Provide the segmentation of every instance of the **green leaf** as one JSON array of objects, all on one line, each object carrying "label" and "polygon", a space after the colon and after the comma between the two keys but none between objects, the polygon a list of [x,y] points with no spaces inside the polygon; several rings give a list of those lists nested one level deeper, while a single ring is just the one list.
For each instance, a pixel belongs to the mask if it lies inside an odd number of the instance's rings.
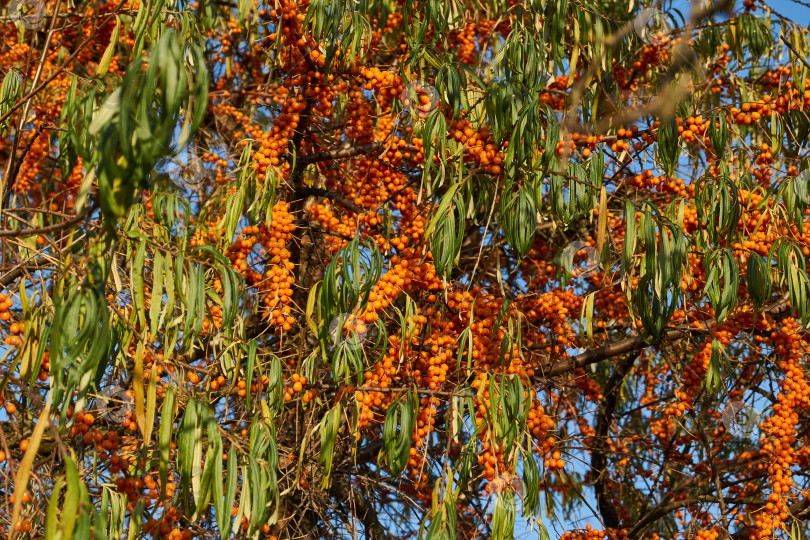
[{"label": "green leaf", "polygon": [[[224,497],[223,455],[221,440],[219,440],[219,445],[216,449],[217,453],[211,456],[214,464],[213,483],[213,503],[217,526],[220,533],[220,537],[224,540],[227,536],[222,532],[228,525],[224,525],[226,513],[226,501]],[[227,510],[227,516],[230,517],[230,507]],[[211,432],[209,430],[209,438]]]},{"label": "green leaf", "polygon": [[153,262],[152,276],[153,276],[151,296],[150,297],[150,333],[153,337],[157,335],[158,324],[163,304],[163,298],[164,262],[164,257],[160,251],[156,251],[154,255]]},{"label": "green leaf", "polygon": [[539,493],[540,491],[540,473],[536,462],[531,452],[524,452],[523,455],[523,513],[526,517],[538,511],[540,507]]},{"label": "green leaf", "polygon": [[73,454],[71,452],[71,457],[65,460],[65,467],[67,483],[67,490],[62,514],[63,518],[62,523],[62,538],[72,538],[75,527],[80,500],[80,486],[81,480],[75,463]]},{"label": "green leaf", "polygon": [[231,510],[234,503],[238,481],[237,455],[235,450],[232,446],[228,452],[227,473],[227,485],[225,495],[223,512],[217,514],[217,520],[218,526],[222,540],[225,540],[230,537],[231,529]]},{"label": "green leaf", "polygon": [[251,389],[253,377],[253,372],[256,360],[257,344],[256,340],[250,340],[248,347],[247,362],[246,385],[246,402],[248,411],[252,411],[251,402]]},{"label": "green leaf", "polygon": [[120,31],[121,23],[120,17],[116,16],[116,24],[110,39],[110,41],[96,69],[96,76],[100,76],[102,77],[106,75],[117,45],[118,45],[119,31]]},{"label": "green leaf", "polygon": [[429,238],[440,220],[444,219],[449,209],[451,204],[453,204],[455,194],[459,187],[459,184],[453,184],[443,196],[439,205],[432,217],[425,232],[425,237]]},{"label": "green leaf", "polygon": [[673,117],[660,123],[657,134],[658,138],[658,156],[665,170],[667,176],[671,176],[677,163],[680,152],[680,139],[675,118]]},{"label": "green leaf", "polygon": [[761,256],[753,252],[749,257],[747,263],[747,282],[749,294],[754,304],[757,308],[761,307],[771,295],[771,274],[767,264]]},{"label": "green leaf", "polygon": [[708,391],[716,395],[723,387],[723,383],[722,374],[720,366],[720,359],[723,354],[723,347],[720,341],[716,339],[712,339],[712,345],[711,358],[705,381],[705,385]]},{"label": "green leaf", "polygon": [[143,274],[145,257],[146,241],[142,240],[139,245],[131,265],[131,278],[133,299],[133,303],[137,313],[140,328],[144,328],[146,319],[145,316],[145,304],[144,289]]},{"label": "green leaf", "polygon": [[246,20],[253,3],[253,0],[239,0],[238,5],[238,24],[240,25],[244,24]]},{"label": "green leaf", "polygon": [[45,538],[57,538],[57,528],[58,524],[57,520],[58,506],[59,501],[64,482],[64,478],[59,476],[53,486],[47,509],[45,528]]},{"label": "green leaf", "polygon": [[626,201],[625,220],[625,224],[626,230],[623,247],[622,262],[622,272],[623,276],[628,276],[632,271],[632,259],[634,254],[637,237],[636,229],[637,225],[636,220],[636,212],[635,207],[630,200]]},{"label": "green leaf", "polygon": [[712,114],[709,124],[709,128],[708,131],[710,140],[718,160],[722,159],[725,150],[728,137],[728,130],[725,111],[717,111]]},{"label": "green leaf", "polygon": [[386,462],[393,478],[398,477],[405,468],[410,457],[411,443],[416,415],[414,399],[407,399],[403,401],[398,401],[390,405],[387,412],[383,428],[383,445],[385,450]]},{"label": "green leaf", "polygon": [[506,490],[497,496],[492,517],[492,540],[512,540],[514,535],[515,515],[515,502],[514,495],[510,490]]},{"label": "green leaf", "polygon": [[324,476],[321,485],[321,489],[327,489],[331,473],[334,447],[338,434],[342,413],[342,406],[338,402],[323,418],[320,425],[320,433],[321,445],[319,462],[324,468]]},{"label": "green leaf", "polygon": [[518,260],[522,260],[531,249],[534,241],[537,219],[534,198],[527,187],[521,187],[516,194],[511,194],[506,191],[501,197],[501,213],[502,225],[507,241],[517,255]]},{"label": "green leaf", "polygon": [[160,500],[165,500],[165,492],[168,479],[168,472],[174,410],[175,391],[174,386],[170,384],[167,388],[161,412],[161,421],[159,435],[159,469],[161,484],[161,489]]},{"label": "green leaf", "polygon": [[196,400],[191,399],[186,406],[185,412],[178,437],[177,447],[178,451],[177,466],[180,477],[180,491],[185,502],[188,502],[187,497],[195,467],[199,463],[195,463],[196,446],[201,444],[201,425],[198,413],[198,404]]}]

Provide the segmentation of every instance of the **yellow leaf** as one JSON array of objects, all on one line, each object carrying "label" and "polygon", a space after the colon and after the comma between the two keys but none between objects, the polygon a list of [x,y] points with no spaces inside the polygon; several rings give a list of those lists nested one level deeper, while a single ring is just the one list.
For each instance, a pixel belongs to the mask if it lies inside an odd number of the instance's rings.
[{"label": "yellow leaf", "polygon": [[310,291],[309,296],[307,301],[306,312],[306,321],[309,329],[313,334],[317,336],[318,332],[318,327],[312,317],[314,313],[315,309],[315,305],[317,297],[317,293],[318,283],[316,283]]},{"label": "yellow leaf", "polygon": [[145,347],[145,343],[141,341],[136,352],[135,359],[134,379],[133,383],[135,398],[136,420],[138,426],[142,434],[146,435],[146,428],[144,402],[144,397],[143,360]]},{"label": "yellow leaf", "polygon": [[29,440],[28,448],[18,466],[14,486],[14,504],[11,523],[12,529],[19,520],[22,508],[23,500],[23,495],[30,475],[31,469],[41,441],[44,432],[49,423],[50,403],[46,403],[37,421],[32,434]]},{"label": "yellow leaf", "polygon": [[110,41],[97,67],[96,74],[98,76],[105,76],[109,68],[118,40],[121,21],[117,15],[116,17],[116,25],[111,37]]},{"label": "yellow leaf", "polygon": [[580,50],[579,43],[575,42],[573,48],[569,66],[568,87],[573,86],[575,71],[576,73],[576,67]]},{"label": "yellow leaf", "polygon": [[596,247],[598,256],[601,258],[606,237],[607,221],[607,200],[605,187],[602,187],[600,193],[599,209],[598,222],[597,243]]},{"label": "yellow leaf", "polygon": [[156,408],[156,370],[151,368],[150,373],[149,387],[148,387],[146,403],[145,424],[144,440],[147,445],[150,442],[154,424]]}]

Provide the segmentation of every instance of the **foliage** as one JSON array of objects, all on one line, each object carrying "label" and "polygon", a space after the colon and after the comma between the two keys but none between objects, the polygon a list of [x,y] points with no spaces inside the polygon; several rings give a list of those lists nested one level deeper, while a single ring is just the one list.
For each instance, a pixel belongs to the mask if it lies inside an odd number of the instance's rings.
[{"label": "foliage", "polygon": [[0,528],[12,538],[490,538],[508,539],[528,533],[568,540],[671,537],[800,540],[810,516],[810,393],[807,357],[810,318],[808,149],[810,97],[808,32],[759,0],[698,2],[686,13],[648,1],[454,0],[100,1],[14,0],[0,23],[0,244],[0,465]]}]

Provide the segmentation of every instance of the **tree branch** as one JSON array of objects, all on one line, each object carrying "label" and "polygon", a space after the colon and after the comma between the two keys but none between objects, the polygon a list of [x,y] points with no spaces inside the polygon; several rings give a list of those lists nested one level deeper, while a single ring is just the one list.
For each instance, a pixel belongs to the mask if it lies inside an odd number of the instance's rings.
[{"label": "tree branch", "polygon": [[27,263],[21,263],[3,274],[0,278],[0,285],[6,287],[15,281],[16,279],[24,274],[26,270],[38,270],[51,267],[53,263],[45,259],[37,259]]},{"label": "tree branch", "polygon": [[350,489],[345,478],[334,478],[334,492],[338,501],[348,502],[353,499],[355,514],[364,525],[366,538],[373,540],[388,540],[389,536],[379,520],[378,514],[372,504],[357,490]]},{"label": "tree branch", "polygon": [[[651,342],[643,337],[631,337],[563,359],[553,364],[547,369],[535,374],[535,378],[548,378],[563,374],[604,360],[666,342],[672,342],[699,334],[708,334],[716,323],[716,319],[708,319],[701,328],[687,324],[678,326],[664,332],[658,342]],[[789,307],[786,295],[760,312],[773,315],[780,313]]]},{"label": "tree branch", "polygon": [[786,38],[785,36],[780,36],[781,39],[792,53],[796,56],[796,58],[802,62],[806,67],[810,69],[810,64],[803,56],[799,54]]},{"label": "tree branch", "polygon": [[62,222],[53,225],[36,228],[26,229],[0,230],[0,237],[10,237],[27,236],[52,232],[58,230],[64,229],[76,224],[83,220],[87,216],[87,212],[82,212],[82,213]]},{"label": "tree branch", "polygon": [[302,187],[295,191],[293,199],[300,197],[305,198],[311,196],[318,196],[328,198],[342,205],[356,214],[362,214],[367,211],[358,206],[353,202],[339,194],[338,194],[326,189],[313,187]]},{"label": "tree branch", "polygon": [[305,165],[323,161],[327,161],[343,159],[347,159],[359,155],[373,152],[385,148],[385,144],[381,143],[375,143],[361,146],[349,146],[337,148],[322,152],[316,153],[298,158],[298,162]]},{"label": "tree branch", "polygon": [[594,437],[592,452],[591,466],[595,474],[594,489],[597,500],[598,507],[604,526],[614,529],[618,529],[620,524],[618,513],[610,498],[607,483],[607,461],[605,453],[606,440],[609,435],[609,430],[613,420],[620,387],[639,355],[638,353],[628,356],[622,360],[608,382],[605,387]]}]

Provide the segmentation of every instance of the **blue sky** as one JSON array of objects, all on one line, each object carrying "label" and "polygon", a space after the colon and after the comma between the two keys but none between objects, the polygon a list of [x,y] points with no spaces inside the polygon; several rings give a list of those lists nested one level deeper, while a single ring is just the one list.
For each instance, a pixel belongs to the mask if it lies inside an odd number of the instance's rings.
[{"label": "blue sky", "polygon": [[[765,0],[766,3],[777,13],[803,26],[807,27],[810,23],[810,0]],[[692,2],[681,0],[674,0],[671,5],[680,10],[686,15]],[[734,3],[741,5],[743,0],[738,0]],[[669,2],[664,2],[665,6]]]},{"label": "blue sky", "polygon": [[788,0],[772,0],[769,4],[774,11],[785,17],[790,19],[799,24],[806,27],[810,24],[810,1]]}]

